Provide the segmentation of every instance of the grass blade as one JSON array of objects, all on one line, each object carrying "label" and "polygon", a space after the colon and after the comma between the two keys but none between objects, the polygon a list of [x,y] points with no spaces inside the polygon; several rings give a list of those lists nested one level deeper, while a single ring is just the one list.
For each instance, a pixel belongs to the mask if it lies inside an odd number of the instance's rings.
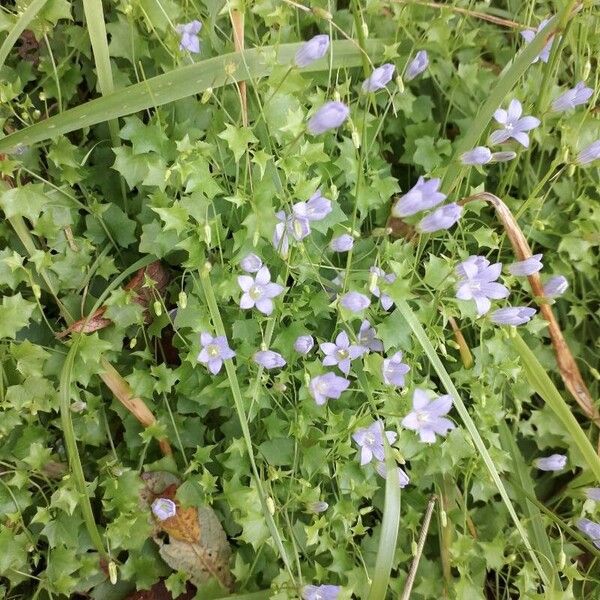
[{"label": "grass blade", "polygon": [[394,298],[398,309],[406,320],[441,381],[447,393],[452,396],[454,405],[471,437],[475,446],[486,466],[519,533],[535,567],[545,587],[549,585],[548,578],[537,557],[536,553],[531,545],[528,535],[518,517],[504,485],[483,440],[452,381],[427,336],[423,327],[406,301]]},{"label": "grass blade", "polygon": [[[101,98],[95,99],[0,139],[0,153],[22,144],[30,145],[106,121],[172,102],[204,91],[208,88],[220,87],[235,81],[244,81],[269,75],[276,65],[291,65],[296,52],[302,44],[281,44],[278,48],[271,47],[250,49],[240,53],[230,53],[176,69],[170,72],[121,89]],[[358,66],[362,63],[361,50],[351,40],[332,41],[332,64],[334,68]],[[373,61],[377,61],[383,56],[384,44],[383,40],[369,40],[366,47]],[[328,70],[330,62],[323,58],[304,68],[306,72]],[[270,55],[271,51],[277,55],[275,59]]]},{"label": "grass blade", "polygon": [[527,466],[510,430],[502,420],[499,424],[500,439],[503,448],[509,452],[511,456],[514,476],[519,482],[519,486],[514,486],[514,492],[521,509],[528,515],[529,529],[535,542],[536,548],[542,552],[541,556],[545,559],[544,565],[549,579],[554,581],[555,589],[563,591],[558,573],[558,567],[555,562],[549,538],[544,527],[541,512],[527,497],[535,497],[534,485]]},{"label": "grass blade", "polygon": [[560,394],[533,352],[529,348],[519,334],[515,332],[509,339],[521,358],[521,364],[530,383],[539,396],[544,400],[561,422],[588,465],[596,480],[600,482],[600,458],[596,453],[591,443],[572,413],[569,407]]},{"label": "grass blade", "polygon": [[5,62],[8,55],[19,37],[37,15],[47,2],[47,0],[33,0],[19,18],[0,47],[0,70]]}]

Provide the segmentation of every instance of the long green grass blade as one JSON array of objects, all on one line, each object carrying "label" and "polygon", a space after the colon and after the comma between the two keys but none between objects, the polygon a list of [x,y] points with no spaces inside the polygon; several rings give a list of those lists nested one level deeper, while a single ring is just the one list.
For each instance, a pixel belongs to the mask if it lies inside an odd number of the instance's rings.
[{"label": "long green grass blade", "polygon": [[0,47],[0,70],[5,62],[8,55],[19,37],[37,15],[47,2],[47,0],[34,0],[31,3],[21,15]]},{"label": "long green grass blade", "polygon": [[452,396],[454,405],[472,439],[475,446],[486,466],[519,533],[535,567],[544,585],[548,587],[550,583],[545,571],[539,561],[536,552],[532,546],[528,535],[518,517],[500,476],[477,428],[452,381],[427,336],[423,327],[406,301],[401,299],[395,299],[397,307],[407,322],[424,351],[446,390]]},{"label": "long green grass blade", "polygon": [[[267,495],[264,489],[255,461],[252,440],[244,407],[240,388],[234,363],[232,359],[226,359],[224,363],[236,410],[242,431],[256,487],[264,517],[272,537],[273,541],[288,572],[293,581],[295,580],[291,562],[284,547],[283,542],[267,503]],[[226,336],[225,330],[210,278],[210,271],[207,267],[200,271],[200,282],[214,327],[218,336]]]},{"label": "long green grass blade", "polygon": [[[0,139],[0,152],[6,151],[21,144],[30,145],[79,129],[92,126],[99,123],[169,103],[204,91],[209,88],[215,88],[238,81],[250,80],[269,75],[276,65],[291,65],[296,52],[301,45],[294,43],[271,47],[250,49],[240,53],[230,53],[176,69],[170,72],[121,89],[101,98],[95,99]],[[334,68],[360,66],[362,50],[350,40],[332,41],[332,64]],[[373,63],[383,56],[384,44],[383,40],[370,40],[365,44]],[[329,70],[329,62],[323,58],[304,68],[305,72]]]},{"label": "long green grass blade", "polygon": [[[96,66],[96,73],[98,81],[98,87],[102,95],[106,96],[114,92],[114,84],[110,60],[103,8],[101,0],[84,0],[83,3],[87,27]],[[113,119],[109,121],[109,128],[113,146],[117,146],[119,142],[117,121]]]},{"label": "long green grass blade", "polygon": [[563,425],[586,462],[597,481],[600,482],[600,460],[588,438],[573,415],[569,406],[564,400],[540,363],[521,337],[516,333],[510,338],[513,346],[521,358],[521,364],[530,383],[535,390],[551,409]]},{"label": "long green grass blade", "polygon": [[483,104],[480,108],[465,136],[458,141],[452,160],[443,177],[442,188],[446,194],[457,187],[466,172],[465,168],[460,166],[460,158],[461,154],[477,146],[481,136],[493,117],[494,113],[500,106],[533,61],[540,53],[547,42],[549,36],[562,28],[571,14],[577,0],[569,0],[564,6],[558,15],[551,19],[541,31],[517,55],[514,60],[500,76]]},{"label": "long green grass blade", "polygon": [[499,422],[499,431],[502,447],[511,454],[512,474],[520,485],[513,488],[518,503],[522,510],[528,517],[528,528],[531,533],[537,549],[541,551],[542,563],[550,580],[554,581],[555,589],[562,590],[560,579],[558,575],[558,567],[555,562],[549,538],[543,524],[542,515],[536,505],[529,501],[528,497],[535,497],[534,485],[527,466],[510,430],[505,422]]},{"label": "long green grass blade", "polygon": [[400,493],[399,476],[389,447],[386,443],[386,465],[387,473],[385,491],[384,509],[374,574],[369,594],[368,600],[385,600],[396,547],[400,517]]}]

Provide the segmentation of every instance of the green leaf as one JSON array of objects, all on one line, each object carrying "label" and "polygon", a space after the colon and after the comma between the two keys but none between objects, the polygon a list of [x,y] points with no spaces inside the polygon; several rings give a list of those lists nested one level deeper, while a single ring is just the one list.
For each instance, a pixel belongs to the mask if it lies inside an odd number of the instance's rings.
[{"label": "green leaf", "polygon": [[4,212],[6,217],[10,219],[16,216],[27,218],[34,224],[48,202],[48,198],[44,192],[44,186],[41,184],[26,184],[22,186],[5,190],[0,190],[0,207]]},{"label": "green leaf", "polygon": [[258,142],[257,138],[254,135],[249,127],[237,127],[230,124],[226,124],[226,129],[217,135],[220,138],[226,140],[231,151],[233,152],[236,162],[239,162],[240,159],[247,150],[250,144]]},{"label": "green leaf", "polygon": [[15,338],[17,333],[28,324],[35,308],[37,304],[24,299],[19,292],[13,296],[5,296],[2,300],[0,306],[0,338]]}]

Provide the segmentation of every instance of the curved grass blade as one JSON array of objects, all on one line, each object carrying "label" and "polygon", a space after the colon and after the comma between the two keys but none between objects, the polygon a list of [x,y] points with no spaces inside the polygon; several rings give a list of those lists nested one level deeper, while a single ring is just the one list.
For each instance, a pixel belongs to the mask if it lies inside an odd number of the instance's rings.
[{"label": "curved grass blade", "polygon": [[513,346],[521,358],[521,364],[530,383],[538,394],[556,415],[570,435],[573,442],[577,447],[597,481],[600,482],[600,460],[587,436],[573,415],[569,407],[556,388],[544,369],[535,356],[518,333],[514,332],[510,339]]},{"label": "curved grass blade", "polygon": [[374,574],[369,594],[368,600],[385,600],[396,547],[400,518],[400,486],[399,475],[389,446],[386,442],[385,447],[386,468],[387,472],[385,490],[384,509]]},{"label": "curved grass blade", "polygon": [[19,37],[44,6],[48,0],[33,0],[17,21],[0,47],[0,69],[2,68],[8,55]]},{"label": "curved grass blade", "polygon": [[461,166],[460,155],[478,145],[478,141],[491,120],[493,115],[527,69],[542,50],[549,37],[564,27],[576,4],[576,0],[570,0],[556,16],[552,18],[542,30],[518,53],[510,66],[502,73],[475,117],[465,136],[458,141],[455,152],[443,178],[442,189],[447,194],[459,185],[459,184],[467,170]]},{"label": "curved grass blade", "polygon": [[409,325],[441,381],[447,393],[452,396],[454,405],[472,439],[475,446],[486,466],[519,533],[544,586],[549,587],[550,583],[545,571],[540,563],[536,553],[539,549],[534,550],[529,539],[528,535],[518,517],[500,476],[477,428],[452,381],[427,336],[424,329],[411,308],[405,300],[394,298],[397,307]]},{"label": "curved grass blade", "polygon": [[[528,497],[535,496],[534,486],[528,468],[511,432],[506,424],[502,420],[499,424],[499,433],[502,446],[511,455],[514,477],[519,481],[519,486],[514,487],[515,496],[523,512],[528,515],[529,528],[537,548],[542,551],[543,565],[546,570],[549,579],[554,581],[555,589],[563,591],[558,574],[559,570],[554,558],[549,538],[543,523],[541,513],[535,504],[529,501]],[[522,489],[526,494],[522,493]]]},{"label": "curved grass blade", "polygon": [[[30,145],[106,121],[162,105],[203,92],[208,88],[215,88],[238,81],[244,81],[269,75],[276,65],[291,65],[296,52],[302,44],[294,43],[271,47],[250,49],[240,53],[231,53],[201,61],[192,65],[185,66],[116,91],[101,98],[95,99],[0,139],[0,153],[22,144]],[[332,64],[334,68],[361,66],[362,52],[353,41],[341,40],[332,42]],[[376,62],[383,55],[384,41],[375,39],[365,43],[371,59]],[[323,58],[304,68],[305,72],[329,70],[328,59]]]}]

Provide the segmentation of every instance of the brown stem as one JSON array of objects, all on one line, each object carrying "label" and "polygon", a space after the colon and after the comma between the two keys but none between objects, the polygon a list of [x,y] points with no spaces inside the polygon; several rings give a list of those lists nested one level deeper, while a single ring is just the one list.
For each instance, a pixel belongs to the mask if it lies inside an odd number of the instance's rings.
[{"label": "brown stem", "polygon": [[[230,14],[233,29],[234,39],[234,45],[236,52],[242,52],[244,49],[244,15],[234,8]],[[238,84],[239,88],[241,108],[242,112],[242,120],[243,126],[248,126],[247,95],[246,81],[240,81]]]},{"label": "brown stem", "polygon": [[[548,323],[548,329],[559,369],[565,385],[585,413],[600,428],[600,414],[594,404],[590,393],[583,379],[573,356],[560,328],[559,324],[549,303],[545,296],[540,276],[536,273],[528,277],[533,293],[535,301],[538,305],[543,316]],[[496,196],[488,192],[483,192],[462,200],[461,205],[476,199],[487,201],[494,207],[497,216],[504,228],[510,241],[516,256],[521,261],[531,257],[532,253],[528,243],[515,218],[504,202]]]}]

